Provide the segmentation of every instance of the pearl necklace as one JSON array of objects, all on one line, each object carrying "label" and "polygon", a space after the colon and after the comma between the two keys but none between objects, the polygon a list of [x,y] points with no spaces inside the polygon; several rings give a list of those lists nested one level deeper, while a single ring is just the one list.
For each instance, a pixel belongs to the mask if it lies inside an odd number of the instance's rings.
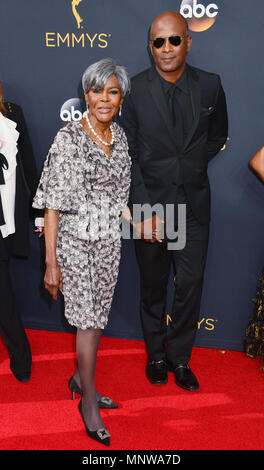
[{"label": "pearl necklace", "polygon": [[85,117],[89,127],[92,132],[101,143],[106,146],[110,146],[113,145],[115,138],[114,132],[111,124],[110,128],[112,136],[110,143],[107,142],[102,139],[96,132],[92,126],[88,117],[88,112],[86,112]]}]

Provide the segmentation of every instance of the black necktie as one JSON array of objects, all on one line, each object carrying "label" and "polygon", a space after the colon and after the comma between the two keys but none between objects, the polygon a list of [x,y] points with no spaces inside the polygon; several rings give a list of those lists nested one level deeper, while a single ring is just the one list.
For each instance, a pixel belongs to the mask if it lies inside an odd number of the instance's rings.
[{"label": "black necktie", "polygon": [[2,154],[0,152],[0,185],[4,185],[5,183],[3,171],[3,169],[5,169],[7,170],[9,166],[6,157]]},{"label": "black necktie", "polygon": [[183,144],[183,120],[180,103],[179,100],[179,95],[182,91],[175,85],[174,85],[170,87],[169,92],[169,106],[172,118],[172,123],[175,131],[178,144],[178,149],[182,149],[181,148]]},{"label": "black necktie", "polygon": [[168,92],[169,98],[169,106],[171,114],[173,126],[174,128],[176,123],[175,106],[175,97],[176,87],[175,85],[171,85]]},{"label": "black necktie", "polygon": [[[3,169],[8,169],[9,166],[7,161],[4,155],[0,153],[0,185],[4,185],[5,183],[3,171]],[[5,221],[3,211],[1,197],[1,193],[0,195],[0,225],[4,225],[5,223]]]}]

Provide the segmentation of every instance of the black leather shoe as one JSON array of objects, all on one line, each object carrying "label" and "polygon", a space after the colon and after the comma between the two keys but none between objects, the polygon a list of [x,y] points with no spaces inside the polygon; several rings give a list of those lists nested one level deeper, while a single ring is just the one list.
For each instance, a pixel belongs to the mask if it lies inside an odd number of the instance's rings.
[{"label": "black leather shoe", "polygon": [[159,385],[164,384],[166,384],[168,379],[167,369],[167,365],[165,361],[161,360],[157,361],[153,360],[154,361],[148,361],[146,368],[146,375],[149,381],[153,384]]},{"label": "black leather shoe", "polygon": [[191,391],[198,391],[199,389],[199,384],[195,376],[191,370],[188,364],[178,364],[172,368],[169,369],[174,372],[175,378],[175,383],[180,387],[186,390]]}]

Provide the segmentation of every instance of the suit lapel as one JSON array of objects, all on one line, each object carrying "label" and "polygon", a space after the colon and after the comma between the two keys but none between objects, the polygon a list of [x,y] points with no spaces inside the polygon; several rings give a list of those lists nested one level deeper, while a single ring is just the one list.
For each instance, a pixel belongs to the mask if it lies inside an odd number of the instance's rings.
[{"label": "suit lapel", "polygon": [[201,92],[198,77],[195,71],[190,66],[186,65],[187,69],[187,76],[188,84],[190,95],[193,114],[193,123],[186,137],[182,150],[184,151],[189,144],[197,126],[199,121],[201,104]]},{"label": "suit lapel", "polygon": [[165,123],[171,138],[172,138],[174,145],[176,142],[176,138],[172,123],[172,122],[168,107],[166,100],[158,74],[152,67],[148,74],[149,84],[149,88],[152,95],[154,101],[159,111],[160,115]]}]

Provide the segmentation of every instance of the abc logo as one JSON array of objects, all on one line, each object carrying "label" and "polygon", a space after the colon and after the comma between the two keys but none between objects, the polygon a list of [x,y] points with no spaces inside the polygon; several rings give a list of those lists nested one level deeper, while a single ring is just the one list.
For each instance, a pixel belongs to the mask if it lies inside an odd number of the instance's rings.
[{"label": "abc logo", "polygon": [[79,98],[73,98],[68,100],[62,105],[60,112],[60,119],[63,121],[77,121],[83,118],[83,114],[81,110],[81,102]]},{"label": "abc logo", "polygon": [[186,19],[188,21],[189,29],[193,31],[198,32],[204,31],[210,28],[214,23],[216,19],[218,12],[218,7],[215,3],[211,3],[206,7],[202,4],[195,0],[183,0],[180,8],[180,12]]}]

